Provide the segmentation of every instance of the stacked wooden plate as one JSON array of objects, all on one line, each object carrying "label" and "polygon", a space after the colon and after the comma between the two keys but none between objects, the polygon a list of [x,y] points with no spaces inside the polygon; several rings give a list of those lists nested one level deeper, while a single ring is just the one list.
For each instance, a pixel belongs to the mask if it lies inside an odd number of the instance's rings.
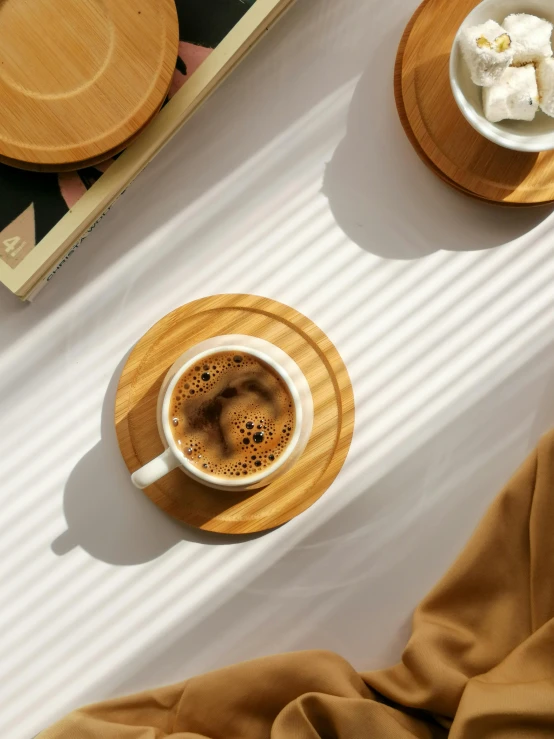
[{"label": "stacked wooden plate", "polygon": [[174,72],[179,40],[177,15],[174,0],[9,0],[1,0],[0,8],[0,161],[18,167],[39,170],[66,170],[89,166],[112,156],[130,143],[150,121],[162,105]]},{"label": "stacked wooden plate", "polygon": [[554,152],[532,153],[520,153],[502,148],[484,138],[469,125],[459,111],[450,88],[449,73],[450,52],[457,30],[470,11],[478,4],[478,0],[424,0],[408,24],[401,41],[397,55],[395,73],[395,94],[397,107],[404,130],[422,161],[446,183],[458,190],[477,199],[505,206],[531,206],[554,202]]}]

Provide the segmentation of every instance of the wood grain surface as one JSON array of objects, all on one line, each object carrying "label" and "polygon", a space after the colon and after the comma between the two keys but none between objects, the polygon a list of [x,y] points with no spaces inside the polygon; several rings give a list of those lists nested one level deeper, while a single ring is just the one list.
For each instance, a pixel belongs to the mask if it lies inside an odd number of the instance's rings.
[{"label": "wood grain surface", "polygon": [[85,166],[114,155],[134,139],[158,111],[165,97],[175,69],[179,39],[177,15],[174,0],[73,0],[0,0],[0,161],[15,166],[40,170],[62,170]]},{"label": "wood grain surface", "polygon": [[159,321],[136,344],[122,372],[116,398],[115,419],[118,442],[130,474],[164,450],[157,428],[156,411],[158,394],[164,378],[174,361],[188,348],[212,336],[239,333],[261,337],[281,348],[295,360],[308,380],[314,401],[314,425],[308,445],[299,461],[282,477],[259,490],[239,493],[213,490],[203,486],[177,470],[143,491],[151,500],[169,514],[183,522],[206,530],[229,534],[255,533],[279,526],[308,508],[325,492],[340,470],[348,453],[354,428],[354,399],[348,372],[337,350],[325,334],[309,319],[288,306],[266,298],[249,295],[219,295],[184,305]]},{"label": "wood grain surface", "polygon": [[399,45],[395,62],[394,79],[394,92],[397,111],[402,125],[406,135],[420,159],[435,175],[450,187],[467,196],[479,201],[502,207],[518,208],[545,205],[542,203],[519,203],[499,201],[492,201],[466,189],[449,178],[430,160],[423,150],[410,125],[403,100],[402,85],[403,78],[402,74],[405,50],[408,39],[415,22],[429,0],[424,0],[413,15],[404,32]]},{"label": "wood grain surface", "polygon": [[403,33],[398,49],[395,62],[394,77],[394,93],[396,106],[400,121],[408,139],[419,157],[426,166],[438,177],[451,187],[466,195],[479,200],[484,200],[471,192],[461,187],[448,177],[440,170],[433,163],[425,153],[419,143],[410,125],[406,111],[402,91],[404,57],[407,42],[415,22],[429,0],[425,0],[420,5],[410,20]]},{"label": "wood grain surface", "polygon": [[417,153],[427,166],[445,182],[465,194],[496,204],[516,206],[542,205],[554,201],[554,151],[537,154],[516,152],[502,148],[484,138],[470,126],[459,111],[451,91],[448,70],[450,51],[457,30],[468,13],[478,4],[477,0],[460,0],[454,3],[443,0],[424,0],[408,24],[399,48],[395,72],[395,96],[402,125]]}]

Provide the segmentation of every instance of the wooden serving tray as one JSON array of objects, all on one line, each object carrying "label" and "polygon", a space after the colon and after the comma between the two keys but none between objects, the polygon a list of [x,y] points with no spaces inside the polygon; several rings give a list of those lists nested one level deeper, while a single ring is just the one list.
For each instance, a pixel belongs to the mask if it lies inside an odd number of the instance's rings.
[{"label": "wooden serving tray", "polygon": [[492,143],[475,131],[463,117],[456,104],[450,86],[448,67],[451,47],[458,28],[472,9],[478,4],[478,0],[459,0],[455,3],[444,0],[424,0],[410,21],[400,43],[395,70],[395,97],[402,124],[413,146],[424,163],[446,183],[464,193],[485,201],[502,205],[523,206],[547,204],[554,200],[554,152],[524,153],[507,150]]},{"label": "wooden serving tray", "polygon": [[126,146],[144,129],[162,105],[171,82],[177,57],[179,37],[178,19],[174,0],[103,0],[101,4],[95,0],[3,0],[0,28],[0,161],[13,166],[44,171],[59,171],[89,166],[114,155]]},{"label": "wooden serving tray", "polygon": [[259,490],[239,493],[214,490],[203,486],[177,469],[144,491],[151,500],[169,514],[183,522],[202,529],[227,534],[241,534],[259,532],[279,526],[307,509],[325,492],[341,469],[349,450],[354,426],[354,399],[348,372],[337,350],[325,334],[309,319],[288,306],[266,298],[249,295],[220,295],[199,300],[181,307],[159,321],[136,344],[123,370],[116,397],[115,419],[118,442],[130,474],[164,450],[157,428],[157,402],[160,389],[168,370],[186,349],[212,336],[238,333],[260,337],[271,342],[289,354],[303,372],[311,388],[314,404],[314,422],[311,436],[303,455],[290,471],[274,482]]}]

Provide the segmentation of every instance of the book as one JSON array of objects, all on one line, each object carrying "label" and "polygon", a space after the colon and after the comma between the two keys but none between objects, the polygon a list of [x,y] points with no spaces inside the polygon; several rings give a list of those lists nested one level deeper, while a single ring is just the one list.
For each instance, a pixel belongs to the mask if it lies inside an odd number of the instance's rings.
[{"label": "book", "polygon": [[154,120],[128,148],[118,156],[99,165],[74,172],[56,174],[24,171],[0,164],[0,282],[22,299],[31,300],[62,269],[63,265],[133,180],[244,57],[253,46],[295,0],[176,0],[180,33],[179,53],[173,79],[166,102]]}]

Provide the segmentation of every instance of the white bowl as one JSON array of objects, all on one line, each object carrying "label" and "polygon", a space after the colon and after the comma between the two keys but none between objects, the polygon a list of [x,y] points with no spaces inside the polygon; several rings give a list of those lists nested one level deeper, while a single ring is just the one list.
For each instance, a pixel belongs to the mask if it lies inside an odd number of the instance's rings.
[{"label": "white bowl", "polygon": [[462,56],[459,40],[462,29],[481,24],[491,19],[501,24],[508,15],[515,13],[525,13],[535,15],[554,23],[554,0],[484,0],[465,18],[454,40],[450,58],[450,80],[453,93],[461,112],[474,129],[491,141],[505,148],[525,152],[540,152],[554,149],[554,119],[539,111],[533,121],[504,121],[497,123],[490,123],[484,116],[482,102],[482,88],[472,82],[467,66]]}]

